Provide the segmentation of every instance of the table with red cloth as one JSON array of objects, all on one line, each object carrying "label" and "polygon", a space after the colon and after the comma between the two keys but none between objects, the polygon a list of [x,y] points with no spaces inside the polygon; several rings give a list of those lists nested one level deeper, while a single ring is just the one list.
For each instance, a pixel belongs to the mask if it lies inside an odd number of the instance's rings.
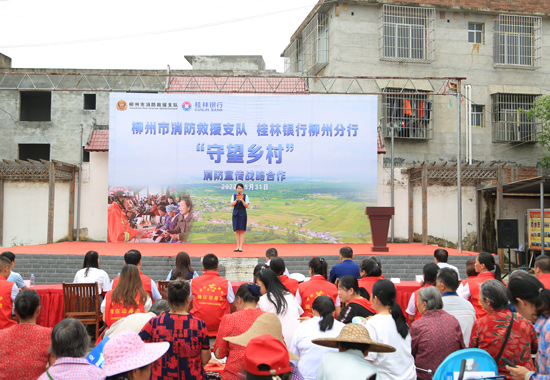
[{"label": "table with red cloth", "polygon": [[36,285],[30,289],[37,291],[40,297],[40,302],[43,309],[37,319],[37,325],[48,327],[53,327],[63,319],[63,293],[62,284],[53,284],[51,285]]}]

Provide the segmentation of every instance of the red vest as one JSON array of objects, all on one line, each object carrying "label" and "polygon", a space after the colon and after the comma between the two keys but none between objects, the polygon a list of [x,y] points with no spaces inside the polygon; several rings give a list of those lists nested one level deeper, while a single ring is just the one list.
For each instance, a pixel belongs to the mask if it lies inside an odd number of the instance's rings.
[{"label": "red vest", "polygon": [[479,295],[480,293],[480,287],[482,283],[490,279],[495,279],[494,273],[490,272],[479,273],[476,277],[471,277],[466,280],[468,284],[471,297],[470,301],[474,308],[476,313],[476,320],[486,315],[487,311],[483,309],[481,304]]},{"label": "red vest", "polygon": [[366,277],[363,277],[358,281],[359,287],[364,287],[362,288],[366,289],[369,294],[369,295],[372,299],[372,290],[374,283],[375,283],[379,280],[383,279],[385,278],[383,276],[375,277],[364,276]]},{"label": "red vest", "polygon": [[203,320],[205,323],[210,337],[216,336],[221,319],[230,312],[230,304],[227,299],[229,281],[219,275],[219,273],[212,271],[206,271],[203,275],[195,278],[191,281],[192,301],[192,307],[191,314],[197,318]]},{"label": "red vest", "polygon": [[375,314],[377,314],[377,312],[370,301],[365,298],[360,298],[362,299],[351,299],[353,300],[349,301],[349,304],[354,303],[358,304],[364,307],[368,310]]},{"label": "red vest", "polygon": [[538,280],[544,285],[545,289],[549,289],[550,291],[550,274],[543,274],[538,277]]},{"label": "red vest", "polygon": [[[147,294],[152,298],[151,287],[151,279],[140,271],[139,270],[141,280],[144,288]],[[118,276],[114,278],[112,287],[113,291],[115,289],[117,285],[119,280],[119,276]]]},{"label": "red vest", "polygon": [[131,307],[127,308],[126,306],[114,303],[111,302],[112,291],[108,291],[106,295],[105,306],[105,324],[109,327],[113,324],[119,320],[128,316],[129,315],[137,313],[143,313],[145,312],[143,304],[139,303],[139,293],[136,297],[136,300],[139,306],[135,309]]},{"label": "red vest", "polygon": [[287,289],[295,296],[298,289],[299,282],[297,280],[290,278],[286,275],[282,275],[278,277],[280,280]]},{"label": "red vest", "polygon": [[13,303],[11,299],[11,294],[14,284],[15,283],[7,281],[4,277],[0,276],[0,329],[3,329],[11,327],[17,324],[17,321],[11,320]]},{"label": "red vest", "polygon": [[304,317],[313,317],[312,310],[312,304],[317,296],[328,295],[335,303],[338,296],[338,291],[335,285],[326,280],[323,276],[315,275],[310,280],[299,284],[298,289],[302,302],[301,306],[304,311],[302,315]]}]

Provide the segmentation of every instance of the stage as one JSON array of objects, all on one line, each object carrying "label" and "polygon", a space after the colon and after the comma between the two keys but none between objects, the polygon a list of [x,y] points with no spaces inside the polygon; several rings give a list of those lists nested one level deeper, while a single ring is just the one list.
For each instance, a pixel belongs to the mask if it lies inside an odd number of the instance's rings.
[{"label": "stage", "polygon": [[[130,249],[138,249],[144,257],[175,257],[179,251],[185,251],[192,257],[202,257],[206,254],[212,253],[219,257],[228,258],[258,258],[265,257],[265,251],[269,248],[276,248],[280,257],[291,257],[338,256],[340,248],[346,245],[338,244],[245,244],[243,252],[234,252],[235,244],[208,244],[196,243],[178,244],[162,243],[158,244],[150,243],[116,243],[94,242],[64,242],[55,244],[19,246],[1,248],[5,251],[10,251],[17,255],[33,254],[44,255],[82,255],[91,250],[97,251],[102,256],[122,256]],[[419,243],[397,243],[388,245],[389,252],[372,252],[370,244],[356,244],[348,245],[353,249],[354,255],[403,256],[433,255],[434,250],[441,247],[430,245],[423,245]],[[464,251],[460,254],[456,249],[444,248],[448,251],[450,256],[468,256],[477,255],[476,252]]]}]

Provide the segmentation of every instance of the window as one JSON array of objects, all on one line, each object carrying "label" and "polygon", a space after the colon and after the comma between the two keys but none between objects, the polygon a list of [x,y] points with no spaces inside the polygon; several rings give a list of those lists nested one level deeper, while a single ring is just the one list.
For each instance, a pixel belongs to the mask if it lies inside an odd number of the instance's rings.
[{"label": "window", "polygon": [[484,106],[480,105],[472,105],[471,108],[471,126],[473,127],[482,128],[485,126],[484,123]]},{"label": "window", "polygon": [[381,29],[381,58],[385,60],[406,61],[430,62],[434,60],[434,41],[435,9],[387,5],[383,5],[381,9],[380,25]]},{"label": "window", "polygon": [[47,91],[20,91],[20,121],[51,121],[51,92]]},{"label": "window", "polygon": [[83,95],[84,99],[84,105],[83,109],[86,110],[95,110],[96,108],[96,94],[85,94]]},{"label": "window", "polygon": [[541,32],[542,19],[537,17],[506,15],[500,15],[495,19],[494,28],[494,63],[498,66],[505,66],[509,65],[516,66],[532,67],[536,68],[541,66],[541,53],[542,49],[541,44]]},{"label": "window", "polygon": [[18,144],[18,152],[19,150],[18,159],[21,160],[29,160],[27,159],[38,160],[42,159],[48,161],[50,160],[50,144]]},{"label": "window", "polygon": [[328,64],[329,43],[328,38],[329,29],[328,18],[327,14],[318,13],[312,19],[302,30],[300,34],[296,37],[288,47],[283,54],[285,58],[285,72],[295,72],[315,75]]},{"label": "window", "polygon": [[85,150],[85,147],[82,147],[83,150],[82,155],[82,162],[90,162],[90,152]]},{"label": "window", "polygon": [[527,110],[533,108],[533,103],[536,99],[536,95],[504,94],[494,94],[492,97],[492,108],[493,142],[516,142],[535,141],[537,124],[535,120],[529,120],[522,110]]},{"label": "window", "polygon": [[484,24],[480,23],[468,23],[468,42],[471,43],[475,43],[480,44],[484,43]]},{"label": "window", "polygon": [[432,138],[433,110],[431,96],[417,93],[404,94],[395,90],[396,94],[385,94],[383,97],[383,115],[385,115],[384,125],[384,137],[391,137],[392,129],[395,138],[421,139],[427,139]]}]

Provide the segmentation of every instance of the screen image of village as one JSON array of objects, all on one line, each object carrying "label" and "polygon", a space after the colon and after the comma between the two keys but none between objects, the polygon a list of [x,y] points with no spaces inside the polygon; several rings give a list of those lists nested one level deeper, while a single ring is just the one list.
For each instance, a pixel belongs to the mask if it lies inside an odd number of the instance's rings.
[{"label": "screen image of village", "polygon": [[[304,182],[288,180],[283,183],[245,183],[244,193],[249,197],[250,205],[247,211],[248,219],[246,238],[246,243],[342,243],[347,244],[371,242],[370,224],[365,212],[366,206],[376,206],[376,183],[365,189],[365,184],[320,183],[313,186],[310,181]],[[188,242],[197,243],[234,243],[235,236],[232,226],[232,217],[231,196],[236,193],[235,188],[236,183],[206,184],[168,187],[162,192],[176,197],[189,195],[193,202],[193,223]]]}]

